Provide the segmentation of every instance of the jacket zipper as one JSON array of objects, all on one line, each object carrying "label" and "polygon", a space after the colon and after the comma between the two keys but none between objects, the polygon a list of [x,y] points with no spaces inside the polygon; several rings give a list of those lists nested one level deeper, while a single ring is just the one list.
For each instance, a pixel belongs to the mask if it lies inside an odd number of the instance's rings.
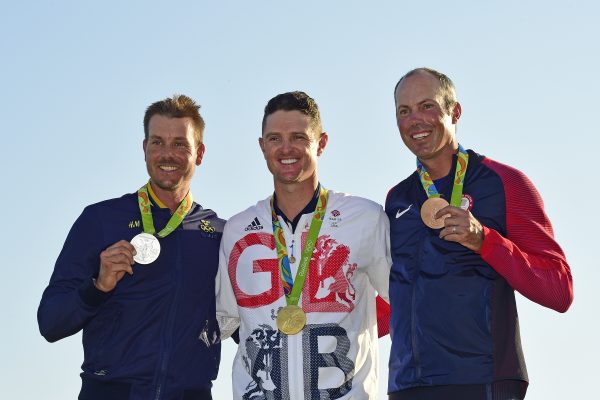
[{"label": "jacket zipper", "polygon": [[[298,352],[298,348],[302,346],[302,338],[305,332],[304,329],[297,334],[287,337],[288,347],[291,351],[289,360],[299,360],[300,362],[302,373],[297,375],[292,372],[292,368],[298,364],[296,362],[288,363],[288,386],[287,390],[291,399],[304,399],[304,373],[303,369],[304,364],[302,351]],[[304,223],[305,216],[303,215],[298,223],[296,231],[294,233],[288,224],[284,222],[287,231],[285,236],[291,237],[295,247],[294,251],[295,251],[297,261],[296,265],[299,265],[301,258],[303,248],[302,247],[302,223]],[[292,377],[302,375],[302,381],[301,385],[296,384],[292,384]],[[299,302],[301,307],[304,300],[303,297],[304,291],[302,291]],[[302,359],[297,358],[299,354]],[[288,245],[288,254],[290,249]],[[292,388],[297,389],[292,391]],[[297,267],[295,271],[297,274]]]},{"label": "jacket zipper", "polygon": [[[420,263],[418,260],[415,266],[415,273],[413,278],[411,302],[411,342],[413,355],[415,363],[416,377],[420,378],[422,373],[421,369],[420,354],[418,348],[417,340],[416,323],[416,296],[417,284],[420,271],[419,267]],[[418,254],[420,259],[423,246],[422,240],[419,244]]]},{"label": "jacket zipper", "polygon": [[[173,299],[170,306],[164,340],[164,350],[161,355],[160,368],[154,400],[160,400],[162,397],[163,388],[165,383],[167,372],[168,363],[170,358],[172,345],[172,336],[175,320],[175,315],[177,308],[179,297],[180,283],[181,257],[181,240],[178,234],[176,238],[177,250],[177,254],[175,266],[175,274],[174,278],[175,282],[175,291]],[[173,234],[177,234],[176,230]]]}]

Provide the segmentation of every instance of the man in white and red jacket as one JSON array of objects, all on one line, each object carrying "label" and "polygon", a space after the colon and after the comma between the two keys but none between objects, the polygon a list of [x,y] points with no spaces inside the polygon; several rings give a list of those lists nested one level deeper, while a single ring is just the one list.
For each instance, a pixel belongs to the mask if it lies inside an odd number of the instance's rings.
[{"label": "man in white and red jacket", "polygon": [[381,206],[369,200],[325,189],[318,181],[317,159],[325,149],[328,137],[322,128],[318,107],[314,100],[301,91],[277,95],[266,105],[259,144],[274,180],[275,194],[231,218],[224,229],[216,287],[217,313],[223,338],[239,323],[239,346],[232,370],[234,399],[376,399],[378,387],[378,364],[376,292],[387,300],[390,262],[389,249],[389,223]]}]

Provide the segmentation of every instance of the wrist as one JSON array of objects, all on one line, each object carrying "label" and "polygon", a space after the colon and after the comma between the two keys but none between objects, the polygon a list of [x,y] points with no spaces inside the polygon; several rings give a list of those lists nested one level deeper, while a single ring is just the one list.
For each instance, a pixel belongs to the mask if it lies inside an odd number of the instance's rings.
[{"label": "wrist", "polygon": [[97,307],[104,303],[107,299],[111,297],[112,292],[105,292],[96,287],[95,283],[93,278],[89,279],[86,279],[81,285],[78,290],[80,298],[84,304],[90,307]]},{"label": "wrist", "polygon": [[95,288],[104,293],[107,293],[111,291],[113,289],[108,289],[101,284],[97,279],[93,278],[92,279],[93,283]]}]

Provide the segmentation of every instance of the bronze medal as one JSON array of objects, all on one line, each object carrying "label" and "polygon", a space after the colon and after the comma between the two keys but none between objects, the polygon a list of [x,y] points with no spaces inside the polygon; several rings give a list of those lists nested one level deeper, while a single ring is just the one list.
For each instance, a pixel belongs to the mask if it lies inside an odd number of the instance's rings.
[{"label": "bronze medal", "polygon": [[421,208],[421,217],[425,225],[433,229],[439,229],[444,227],[444,220],[450,215],[448,214],[443,216],[437,219],[435,217],[436,213],[443,208],[450,204],[445,200],[440,197],[432,197],[425,201]]},{"label": "bronze medal", "polygon": [[297,261],[296,260],[294,256],[293,255],[289,257],[289,262],[293,264]]},{"label": "bronze medal", "polygon": [[303,329],[306,324],[306,315],[302,309],[302,308],[296,305],[288,305],[280,310],[276,318],[276,323],[280,331],[287,335],[294,335],[298,333]]}]

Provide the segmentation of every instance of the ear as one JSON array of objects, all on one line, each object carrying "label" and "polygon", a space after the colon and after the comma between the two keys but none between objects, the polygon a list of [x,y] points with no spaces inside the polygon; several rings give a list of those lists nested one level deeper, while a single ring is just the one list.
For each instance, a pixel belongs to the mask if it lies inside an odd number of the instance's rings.
[{"label": "ear", "polygon": [[145,139],[143,141],[143,145],[144,159],[146,162],[146,153],[147,143],[147,139]]},{"label": "ear", "polygon": [[452,119],[452,123],[455,124],[457,123],[460,118],[462,112],[460,103],[456,102],[451,113]]},{"label": "ear", "polygon": [[202,143],[198,146],[197,150],[196,159],[196,166],[198,166],[201,164],[205,150],[205,146],[204,143]]},{"label": "ear", "polygon": [[262,137],[259,137],[258,141],[259,143],[260,148],[263,154],[264,157],[265,155],[264,141]]},{"label": "ear", "polygon": [[320,156],[323,152],[327,144],[328,140],[328,136],[326,132],[323,132],[318,142],[318,144],[317,155]]}]

